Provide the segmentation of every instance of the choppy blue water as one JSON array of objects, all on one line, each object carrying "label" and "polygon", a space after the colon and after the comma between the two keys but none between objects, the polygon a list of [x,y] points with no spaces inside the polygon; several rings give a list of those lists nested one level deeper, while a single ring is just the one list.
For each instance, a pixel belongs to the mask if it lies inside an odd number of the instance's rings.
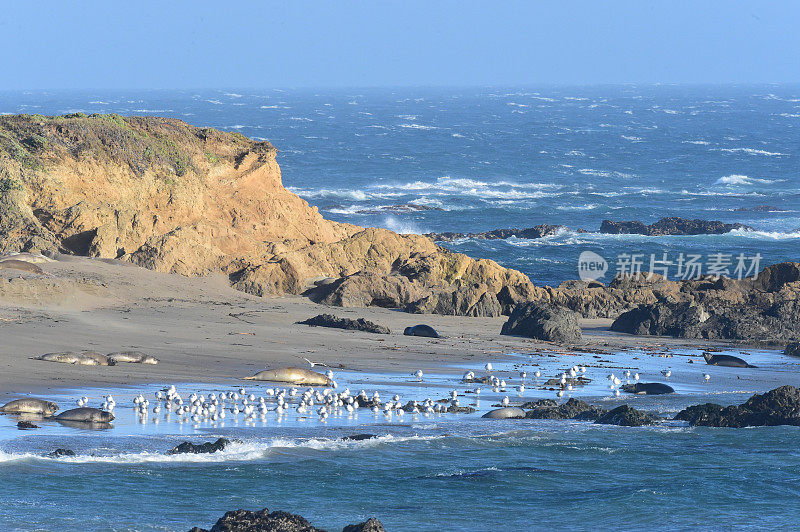
[{"label": "choppy blue water", "polygon": [[[800,247],[800,86],[718,87],[625,86],[584,88],[330,91],[38,92],[0,94],[0,112],[58,114],[81,111],[170,116],[271,141],[279,150],[285,185],[319,207],[327,218],[409,232],[476,231],[550,223],[585,229],[590,233],[567,232],[540,240],[458,241],[449,247],[520,269],[541,285],[575,278],[578,253],[592,249],[612,261],[620,253],[762,254],[764,264],[797,258]],[[137,422],[129,404],[131,390],[113,390],[120,400],[115,428],[97,433],[45,423],[40,431],[18,433],[7,416],[0,418],[0,524],[7,530],[185,530],[195,525],[210,526],[226,509],[267,507],[301,513],[318,526],[334,528],[377,515],[390,530],[643,529],[795,528],[799,522],[800,434],[797,428],[695,429],[678,424],[635,429],[555,421],[486,422],[475,415],[385,419],[362,413],[355,419],[267,421],[249,426],[229,420],[224,425]],[[626,397],[637,406],[670,416],[686,405],[709,401],[731,404],[782,383],[799,384],[797,363],[772,352],[754,353],[759,369],[736,374],[733,369],[688,365],[685,359],[603,354],[612,362],[599,365],[636,368],[649,380],[661,380],[659,370],[671,366],[677,395],[662,399]],[[608,236],[596,233],[602,219],[654,221],[666,215],[751,224],[757,232],[695,237]],[[166,459],[162,452],[182,440],[202,441],[222,435],[243,441],[217,457]],[[424,394],[402,387],[403,377],[388,376],[382,387],[401,393],[403,399],[444,396],[457,380],[439,375]],[[606,369],[592,370],[597,385],[575,395],[616,405],[604,387]],[[537,360],[551,376],[580,358]],[[75,459],[52,460],[41,456],[57,447],[71,447],[79,454]],[[376,432],[379,440],[342,443],[339,437],[356,432]],[[101,390],[64,391],[64,402],[86,393],[99,405]],[[434,210],[399,212],[388,207],[406,204],[425,206]],[[524,398],[553,395],[530,386]],[[761,205],[775,207],[775,212],[742,211]],[[482,411],[500,397],[483,395]],[[378,387],[354,378],[352,387]],[[713,374],[709,385],[702,384],[702,371]]]},{"label": "choppy blue water", "polygon": [[[271,141],[279,150],[285,185],[319,207],[328,218],[369,226],[381,226],[404,232],[472,232],[549,223],[588,230],[588,235],[569,232],[540,240],[462,241],[447,245],[470,255],[489,258],[524,272],[538,284],[554,284],[577,277],[577,257],[583,249],[598,252],[611,263],[611,279],[619,253],[642,253],[647,268],[651,253],[676,261],[679,253],[701,254],[704,265],[710,253],[763,255],[763,264],[798,258],[800,233],[800,85],[765,86],[634,86],[521,89],[430,89],[326,91],[270,90],[160,92],[4,93],[0,96],[0,112],[57,114],[80,111],[179,117],[193,124],[216,127]],[[597,233],[602,219],[653,221],[665,216],[712,219],[753,225],[758,232],[717,236],[665,237],[611,236]],[[391,206],[412,204],[441,210],[396,212]],[[773,212],[737,211],[764,205],[780,210]]]},{"label": "choppy blue water", "polygon": [[[509,383],[506,394],[484,387],[479,402],[453,373],[428,375],[421,385],[404,375],[337,372],[340,389],[379,391],[385,401],[397,392],[402,400],[446,397],[455,388],[463,405],[477,405],[477,414],[384,416],[362,408],[354,417],[342,412],[323,422],[315,415],[299,416],[292,407],[282,418],[273,411],[250,422],[230,413],[224,421],[179,422],[173,413],[137,417],[130,402],[139,391],[151,398],[161,385],[109,390],[68,390],[50,397],[66,408],[85,393],[93,406],[109,391],[118,401],[113,429],[83,430],[44,420],[36,432],[18,432],[12,416],[0,416],[0,520],[4,530],[186,530],[195,525],[209,526],[228,509],[269,507],[301,513],[318,526],[334,529],[377,515],[390,530],[623,529],[753,529],[794,527],[800,518],[797,500],[800,475],[799,428],[791,427],[740,429],[690,428],[679,421],[646,428],[599,426],[584,422],[480,419],[480,415],[507,394],[513,403],[555,395],[531,377],[536,368],[549,378],[571,364],[587,364],[591,384],[568,394],[612,408],[624,402],[669,417],[687,405],[710,401],[736,405],[752,394],[772,387],[776,381],[800,385],[800,362],[773,351],[732,352],[759,366],[755,370],[704,366],[697,351],[676,350],[669,359],[652,352],[631,351],[594,358],[590,352],[575,356],[515,355],[495,361],[495,374]],[[671,383],[678,393],[667,396],[611,396],[605,376],[611,371],[624,378],[624,367],[640,373],[643,381],[662,380],[661,369],[672,368]],[[165,451],[183,440],[208,441],[221,436],[240,441],[223,452],[211,455],[165,456]],[[237,390],[240,384],[179,385],[179,393]],[[76,457],[53,459],[45,455],[60,446],[76,451]],[[379,438],[360,442],[342,441],[341,436],[371,432]],[[265,395],[266,385],[247,383],[249,394]],[[529,372],[524,392],[517,392],[521,370]],[[461,368],[482,372],[479,364]],[[705,371],[712,375],[709,383],[702,382]]]}]

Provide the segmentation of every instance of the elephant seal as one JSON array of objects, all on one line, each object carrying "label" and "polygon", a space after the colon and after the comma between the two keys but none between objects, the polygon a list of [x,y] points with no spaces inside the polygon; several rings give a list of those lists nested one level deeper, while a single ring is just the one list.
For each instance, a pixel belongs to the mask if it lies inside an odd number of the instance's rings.
[{"label": "elephant seal", "polygon": [[44,274],[44,271],[40,267],[35,264],[25,261],[14,259],[9,259],[0,261],[0,269],[10,269],[32,273],[37,274]]},{"label": "elephant seal", "polygon": [[661,383],[636,383],[634,384],[626,384],[621,387],[622,391],[629,393],[644,395],[657,395],[675,393],[675,391],[671,386]]},{"label": "elephant seal", "polygon": [[429,337],[434,338],[439,338],[440,336],[432,327],[424,324],[421,324],[410,327],[406,327],[403,334],[409,336]]},{"label": "elephant seal", "polygon": [[24,398],[22,399],[14,400],[0,407],[0,412],[11,414],[38,414],[44,416],[52,416],[59,408],[57,403],[36,398]]},{"label": "elephant seal", "polygon": [[488,412],[483,415],[482,418],[493,419],[520,419],[525,418],[525,411],[520,408],[516,407],[503,407]]},{"label": "elephant seal", "polygon": [[331,384],[330,379],[324,375],[307,369],[292,367],[278,369],[261,371],[255,375],[248,377],[244,377],[245,380],[280,382],[295,384],[317,386],[327,386]]},{"label": "elephant seal", "polygon": [[118,352],[110,353],[107,357],[109,362],[113,362],[114,364],[125,363],[135,363],[155,365],[159,362],[154,356],[136,351],[126,351],[124,352]]},{"label": "elephant seal", "polygon": [[39,360],[80,365],[98,365],[107,366],[116,364],[106,356],[99,353],[89,351],[85,351],[80,353],[71,352],[51,353],[47,353],[35,359]]},{"label": "elephant seal", "polygon": [[112,413],[95,408],[85,407],[81,407],[65,411],[54,417],[55,420],[60,421],[74,422],[93,423],[109,423],[115,419],[114,415]]},{"label": "elephant seal", "polygon": [[0,263],[12,260],[24,262],[32,264],[51,263],[56,261],[42,254],[25,252],[17,252],[15,253],[10,253],[0,256]]},{"label": "elephant seal", "polygon": [[756,368],[756,366],[748,364],[745,360],[734,356],[708,353],[704,353],[703,355],[707,364],[711,365],[728,367],[749,368]]}]

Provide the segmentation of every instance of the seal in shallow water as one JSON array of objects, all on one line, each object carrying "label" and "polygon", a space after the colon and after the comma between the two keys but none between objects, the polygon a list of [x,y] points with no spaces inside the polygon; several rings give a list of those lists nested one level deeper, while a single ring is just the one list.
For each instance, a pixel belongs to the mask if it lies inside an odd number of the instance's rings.
[{"label": "seal in shallow water", "polygon": [[432,327],[424,324],[420,324],[412,327],[406,327],[404,331],[404,335],[411,336],[429,337],[434,338],[438,338],[441,336]]},{"label": "seal in shallow water", "polygon": [[671,386],[661,383],[639,383],[623,385],[621,388],[624,392],[643,395],[655,395],[675,393],[675,391]]},{"label": "seal in shallow water", "polygon": [[481,417],[491,419],[518,419],[525,418],[525,411],[520,408],[516,407],[505,407],[503,408],[499,408],[488,412]]},{"label": "seal in shallow water", "polygon": [[54,402],[36,398],[24,398],[9,402],[0,408],[0,412],[11,414],[37,414],[45,416],[52,416],[59,408],[58,404]]},{"label": "seal in shallow water", "polygon": [[261,371],[255,375],[248,377],[244,377],[245,380],[249,380],[279,382],[304,385],[321,386],[327,386],[331,384],[330,380],[327,376],[307,369],[290,367],[285,368]]},{"label": "seal in shallow water", "polygon": [[115,419],[114,415],[112,413],[95,408],[85,407],[81,407],[62,412],[62,413],[54,417],[54,420],[61,421],[85,422],[90,423],[109,423]]},{"label": "seal in shallow water", "polygon": [[703,355],[708,365],[722,366],[727,367],[750,368],[756,368],[756,366],[748,364],[745,360],[734,356],[708,353],[704,353]]}]

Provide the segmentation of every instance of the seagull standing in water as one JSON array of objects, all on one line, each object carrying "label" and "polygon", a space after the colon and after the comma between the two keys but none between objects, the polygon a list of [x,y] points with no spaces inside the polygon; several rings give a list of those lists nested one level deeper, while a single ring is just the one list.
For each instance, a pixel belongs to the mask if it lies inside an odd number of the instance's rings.
[{"label": "seagull standing in water", "polygon": [[493,367],[491,363],[487,363],[485,366],[485,370],[488,372],[491,372],[493,369]]},{"label": "seagull standing in water", "polygon": [[709,382],[710,378],[711,378],[709,374],[707,374],[707,373],[703,375],[704,382],[707,383]]},{"label": "seagull standing in water", "polygon": [[667,369],[668,370],[664,370],[660,373],[662,373],[666,379],[670,378],[671,374],[671,370]]},{"label": "seagull standing in water", "polygon": [[423,374],[422,370],[418,370],[412,375],[414,376],[419,380],[417,381],[422,382]]}]

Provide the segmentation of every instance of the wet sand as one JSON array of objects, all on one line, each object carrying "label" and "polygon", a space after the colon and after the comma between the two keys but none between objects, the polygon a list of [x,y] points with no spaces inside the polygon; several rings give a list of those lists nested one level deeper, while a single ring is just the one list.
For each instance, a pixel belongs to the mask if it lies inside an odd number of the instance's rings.
[{"label": "wet sand", "polygon": [[[571,351],[552,344],[498,335],[505,318],[479,318],[410,314],[396,310],[376,308],[341,308],[318,305],[302,297],[260,298],[233,290],[222,275],[197,278],[154,272],[117,261],[71,257],[61,261],[41,265],[47,277],[11,270],[0,270],[0,390],[0,400],[68,388],[107,387],[144,383],[187,382],[231,383],[265,368],[292,365],[306,366],[304,359],[354,371],[404,373],[421,369],[425,372],[458,372],[453,366],[472,361],[478,364],[501,359],[506,353],[526,353],[547,350],[565,354]],[[585,341],[578,349],[602,352],[635,349],[653,351],[683,347],[720,347],[731,343],[636,337],[609,332],[610,320],[582,320]],[[45,352],[91,350],[103,353],[135,349],[158,357],[159,365],[121,364],[114,366],[79,366],[32,360]],[[323,312],[343,317],[363,318],[391,328],[392,334],[384,335],[307,326],[295,323]],[[432,325],[445,338],[437,339],[402,336],[403,328],[420,323]]]}]

